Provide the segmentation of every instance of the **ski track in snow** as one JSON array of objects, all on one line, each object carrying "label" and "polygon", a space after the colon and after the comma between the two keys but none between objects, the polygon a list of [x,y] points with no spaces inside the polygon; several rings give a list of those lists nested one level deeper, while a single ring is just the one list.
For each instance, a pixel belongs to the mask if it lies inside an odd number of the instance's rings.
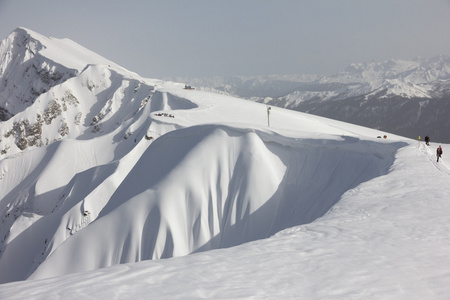
[{"label": "ski track in snow", "polygon": [[428,157],[429,161],[433,164],[434,167],[440,171],[445,174],[450,175],[450,172],[448,167],[444,159],[444,153],[442,156],[439,160],[439,162],[437,162],[436,150],[439,145],[440,144],[434,143],[430,143],[429,147],[424,143],[420,143],[419,146],[421,152]]}]

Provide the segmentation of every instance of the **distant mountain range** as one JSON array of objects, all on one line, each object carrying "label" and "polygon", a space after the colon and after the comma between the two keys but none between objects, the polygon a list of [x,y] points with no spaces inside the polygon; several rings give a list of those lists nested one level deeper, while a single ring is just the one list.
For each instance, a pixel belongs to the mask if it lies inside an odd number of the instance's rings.
[{"label": "distant mountain range", "polygon": [[429,59],[395,60],[351,64],[342,72],[329,76],[308,75],[243,77],[217,77],[210,79],[182,79],[202,89],[219,93],[226,93],[269,105],[286,108],[365,126],[416,139],[420,136],[429,135],[433,141],[450,143],[450,135],[448,131],[450,120],[447,116],[450,114],[450,56],[437,56]]}]

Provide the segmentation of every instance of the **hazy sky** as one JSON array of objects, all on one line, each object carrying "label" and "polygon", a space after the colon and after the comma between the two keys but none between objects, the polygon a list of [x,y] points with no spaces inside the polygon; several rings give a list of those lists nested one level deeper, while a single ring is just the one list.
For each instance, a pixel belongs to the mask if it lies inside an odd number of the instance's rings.
[{"label": "hazy sky", "polygon": [[450,55],[450,0],[127,0],[0,0],[0,39],[5,39],[17,26],[26,27],[46,36],[70,39],[144,77],[161,78],[180,76],[191,77],[206,77],[216,75],[312,74],[330,74],[343,70],[349,63],[392,59],[410,59],[418,56],[427,58],[440,54]]}]

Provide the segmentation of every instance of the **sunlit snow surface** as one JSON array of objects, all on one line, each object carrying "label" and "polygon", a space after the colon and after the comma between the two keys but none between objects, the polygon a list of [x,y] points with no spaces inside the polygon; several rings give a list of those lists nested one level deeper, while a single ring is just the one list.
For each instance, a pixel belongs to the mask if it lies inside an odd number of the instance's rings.
[{"label": "sunlit snow surface", "polygon": [[[449,172],[444,161],[439,165],[434,162],[433,151],[411,144],[397,153],[395,162],[388,174],[361,184],[345,193],[340,200],[326,215],[311,223],[286,229],[269,238],[226,249],[215,250],[182,257],[123,265],[87,272],[40,280],[36,280],[0,285],[0,297],[7,299],[46,299],[50,298],[73,299],[86,296],[98,299],[149,298],[162,299],[222,298],[357,299],[446,299],[450,291],[448,286],[450,261],[448,254],[450,244],[447,237],[449,230]],[[105,228],[104,234],[116,235],[116,228]],[[75,266],[80,263],[77,259],[66,257],[67,262]],[[84,247],[92,249],[88,242],[83,242]]]},{"label": "sunlit snow surface", "polygon": [[[446,299],[450,293],[449,227],[450,203],[449,169],[446,162],[446,144],[443,157],[437,164],[434,153],[438,143],[428,147],[415,141],[388,134],[387,139],[377,138],[387,133],[296,112],[273,107],[267,115],[267,106],[231,97],[184,89],[184,85],[145,79],[112,66],[90,66],[76,76],[53,88],[11,121],[34,116],[34,112],[53,100],[51,93],[59,97],[69,89],[81,103],[65,111],[63,117],[67,120],[81,112],[87,118],[70,124],[70,135],[44,146],[32,147],[0,158],[0,208],[2,212],[2,250],[0,267],[0,299],[197,299],[246,299]],[[52,122],[42,134],[52,137]],[[91,126],[92,117],[101,115],[101,120]]]}]

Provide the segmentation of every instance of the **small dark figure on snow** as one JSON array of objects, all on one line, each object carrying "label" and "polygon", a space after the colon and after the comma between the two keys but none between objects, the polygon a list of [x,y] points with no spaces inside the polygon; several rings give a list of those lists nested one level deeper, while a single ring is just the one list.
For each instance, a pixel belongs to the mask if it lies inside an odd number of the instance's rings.
[{"label": "small dark figure on snow", "polygon": [[425,137],[425,142],[428,147],[429,145],[429,143],[430,139],[428,135]]},{"label": "small dark figure on snow", "polygon": [[437,154],[436,152],[437,158],[437,162],[439,162],[439,158],[442,156],[443,152],[442,148],[441,147],[440,145],[437,149]]}]

